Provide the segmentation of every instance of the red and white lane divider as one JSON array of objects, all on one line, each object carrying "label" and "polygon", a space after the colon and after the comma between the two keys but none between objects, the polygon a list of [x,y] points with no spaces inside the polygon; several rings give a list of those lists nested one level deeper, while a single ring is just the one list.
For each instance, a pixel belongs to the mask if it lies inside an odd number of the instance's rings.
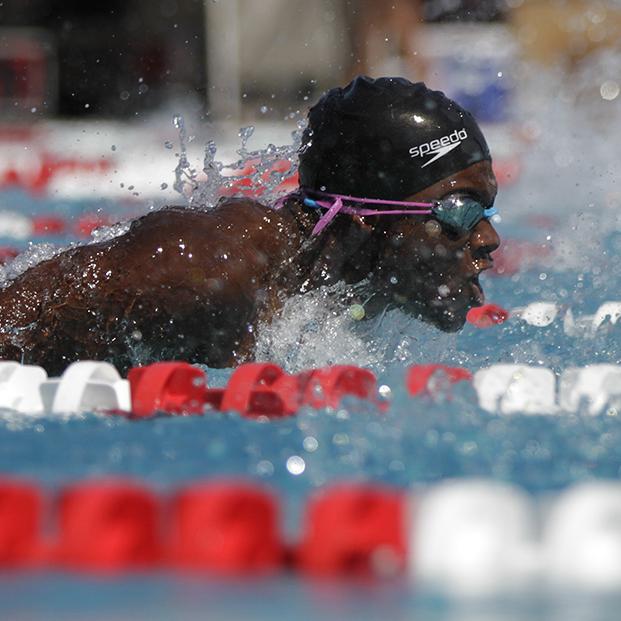
[{"label": "red and white lane divider", "polygon": [[[280,418],[294,415],[300,408],[337,408],[346,396],[372,402],[381,413],[388,408],[389,386],[379,386],[375,376],[370,370],[353,366],[337,365],[290,375],[273,363],[250,363],[242,365],[233,371],[225,388],[209,388],[204,370],[184,362],[161,362],[131,370],[124,380],[112,365],[104,362],[84,361],[72,363],[60,378],[49,378],[43,368],[0,360],[0,408],[32,415],[57,415],[96,412],[133,418],[147,418],[158,414],[173,415],[198,415],[216,412],[235,412],[246,417]],[[517,364],[496,364],[472,373],[465,368],[434,364],[409,366],[405,374],[405,386],[410,396],[418,398],[452,397],[453,386],[464,382],[472,385],[482,409],[499,414],[526,414],[551,415],[566,412],[596,415],[621,408],[621,365],[595,364],[584,367],[569,367],[558,376],[549,368]]]},{"label": "red and white lane divider", "polygon": [[51,503],[47,493],[29,482],[0,478],[0,565],[1,569],[48,568],[98,572],[113,572],[164,568],[180,571],[199,571],[222,575],[257,574],[288,569],[307,575],[392,577],[407,573],[419,584],[466,596],[488,596],[545,586],[615,592],[621,589],[621,487],[620,482],[592,482],[576,485],[541,505],[516,487],[495,481],[463,479],[443,482],[421,492],[410,493],[374,484],[348,483],[332,484],[309,498],[297,540],[288,542],[282,535],[280,501],[275,494],[255,484],[242,481],[209,481],[190,484],[168,495],[159,495],[141,483],[117,479],[86,481],[62,488]]},{"label": "red and white lane divider", "polygon": [[266,416],[275,418],[293,415],[304,406],[316,408],[336,407],[348,396],[375,402],[379,410],[386,408],[386,402],[381,398],[375,375],[369,370],[353,366],[339,365],[306,371],[295,375],[286,374],[278,365],[267,363],[250,363],[242,365],[233,371],[225,388],[209,388],[204,370],[184,362],[161,362],[129,370],[128,379],[122,379],[115,368],[107,362],[82,361],[71,364],[59,378],[48,378],[44,368],[0,360],[0,406],[24,413],[39,414],[56,414],[100,411],[112,414],[130,414],[136,418],[149,417],[161,412],[169,414],[201,414],[211,411],[237,412],[246,417]]},{"label": "red and white lane divider", "polygon": [[54,214],[45,214],[33,216],[28,216],[18,212],[2,210],[0,214],[0,238],[9,238],[22,241],[40,237],[65,236],[72,236],[88,238],[96,228],[113,224],[116,220],[105,214],[95,213],[86,213],[72,218],[68,218]]},{"label": "red and white lane divider", "polygon": [[572,310],[552,302],[537,301],[524,306],[508,310],[494,304],[488,304],[470,309],[467,315],[467,322],[479,328],[487,328],[502,324],[510,320],[517,320],[530,325],[541,328],[549,326],[558,320],[562,320],[563,333],[573,337],[591,338],[608,325],[615,325],[621,317],[621,302],[615,301],[608,301],[601,304],[594,314],[581,315],[574,318]]}]

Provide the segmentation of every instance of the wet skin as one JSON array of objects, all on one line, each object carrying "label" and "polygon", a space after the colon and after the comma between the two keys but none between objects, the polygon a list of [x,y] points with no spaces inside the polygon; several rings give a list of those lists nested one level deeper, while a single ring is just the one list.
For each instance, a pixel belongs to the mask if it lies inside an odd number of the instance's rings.
[{"label": "wet skin", "polygon": [[[481,272],[492,267],[493,263],[491,255],[501,244],[498,235],[490,221],[482,219],[470,233],[460,234],[443,227],[433,219],[408,216],[390,221],[384,227],[385,239],[372,280],[374,288],[383,292],[384,298],[392,299],[393,303],[446,331],[457,331],[465,323],[467,311],[473,306],[484,304],[484,295],[478,278]],[[485,207],[493,205],[497,191],[497,184],[489,162],[481,162],[445,179],[405,200],[423,202],[438,200],[451,194],[466,194],[475,198]]]},{"label": "wet skin", "polygon": [[[483,301],[475,276],[492,264],[489,255],[500,243],[491,223],[483,221],[465,238],[455,238],[430,219],[417,217],[338,217],[318,238],[309,235],[319,215],[293,199],[279,212],[247,199],[226,200],[211,210],[203,211],[174,207],[151,213],[133,222],[128,232],[112,240],[69,250],[28,270],[0,292],[0,357],[44,366],[50,374],[60,374],[70,362],[81,359],[110,360],[122,371],[135,364],[164,359],[182,359],[215,367],[232,366],[251,358],[257,324],[272,319],[288,296],[341,280],[351,283],[365,281],[372,296],[370,307],[399,306],[444,330],[455,330],[464,324],[466,309]],[[454,192],[469,192],[491,205],[497,189],[490,165],[482,161],[413,196],[411,200],[432,200]],[[442,284],[450,291],[444,297],[438,292]]]}]

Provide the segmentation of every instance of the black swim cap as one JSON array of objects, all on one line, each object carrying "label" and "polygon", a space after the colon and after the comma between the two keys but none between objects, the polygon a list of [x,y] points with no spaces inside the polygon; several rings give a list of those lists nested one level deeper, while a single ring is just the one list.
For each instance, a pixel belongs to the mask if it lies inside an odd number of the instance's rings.
[{"label": "black swim cap", "polygon": [[492,159],[482,133],[472,115],[439,91],[431,91],[422,82],[414,83],[402,78],[372,78],[359,76],[344,88],[329,90],[310,111],[299,154],[300,187],[332,193],[371,198],[401,200],[477,162]]}]

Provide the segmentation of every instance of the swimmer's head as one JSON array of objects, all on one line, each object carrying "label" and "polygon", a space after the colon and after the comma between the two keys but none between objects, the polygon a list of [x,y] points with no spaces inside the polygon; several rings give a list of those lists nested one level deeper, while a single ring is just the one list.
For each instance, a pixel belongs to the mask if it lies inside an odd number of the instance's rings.
[{"label": "swimmer's head", "polygon": [[[453,197],[466,197],[486,209],[493,205],[497,189],[489,150],[482,133],[472,115],[441,93],[400,78],[371,78],[359,77],[346,87],[331,90],[311,109],[300,152],[299,174],[301,188],[311,193],[320,192],[363,198],[431,203]],[[395,215],[358,217],[359,225],[367,231],[369,242],[359,249],[355,260],[361,262],[360,277],[368,277],[374,289],[384,299],[446,331],[454,331],[463,326],[469,308],[483,304],[484,299],[479,274],[492,266],[492,254],[500,242],[491,220],[483,218],[462,229],[455,229],[432,215]]]},{"label": "swimmer's head", "polygon": [[414,83],[402,78],[370,78],[360,76],[345,87],[329,90],[310,111],[299,155],[299,174],[301,187],[311,190],[369,198],[401,200],[416,193],[450,175],[478,162],[491,160],[490,152],[482,133],[472,115],[442,93],[428,89],[423,83]]}]

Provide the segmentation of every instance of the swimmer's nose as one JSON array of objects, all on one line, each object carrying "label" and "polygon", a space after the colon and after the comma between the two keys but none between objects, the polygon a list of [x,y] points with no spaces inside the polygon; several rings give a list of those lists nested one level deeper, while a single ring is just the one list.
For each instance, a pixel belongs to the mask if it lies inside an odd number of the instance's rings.
[{"label": "swimmer's nose", "polygon": [[[498,234],[492,224],[487,220],[481,220],[473,230],[469,241],[473,258],[476,260],[490,261],[490,265],[492,260],[490,255],[500,246],[500,239]],[[483,269],[487,269],[485,266]]]}]

